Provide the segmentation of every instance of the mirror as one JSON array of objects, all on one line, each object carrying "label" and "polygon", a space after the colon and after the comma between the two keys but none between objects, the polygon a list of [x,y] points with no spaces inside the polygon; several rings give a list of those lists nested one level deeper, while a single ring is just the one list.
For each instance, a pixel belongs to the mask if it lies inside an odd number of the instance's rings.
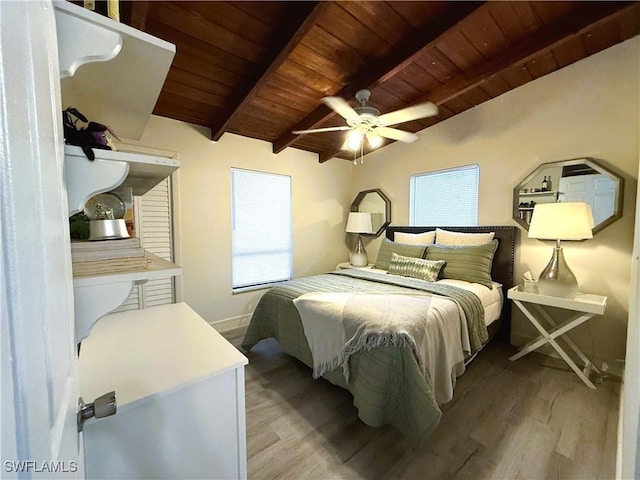
[{"label": "mirror", "polygon": [[542,164],[537,168],[515,187],[513,193],[513,219],[524,228],[528,230],[534,206],[539,203],[583,201],[591,205],[594,221],[593,233],[597,232],[621,217],[622,211],[622,199],[623,179],[594,160],[589,158],[574,159],[547,163]]},{"label": "mirror", "polygon": [[369,236],[379,236],[391,222],[391,201],[378,189],[372,189],[359,192],[351,205],[350,211],[355,212],[365,212],[371,214],[372,228],[373,234],[362,234]]}]

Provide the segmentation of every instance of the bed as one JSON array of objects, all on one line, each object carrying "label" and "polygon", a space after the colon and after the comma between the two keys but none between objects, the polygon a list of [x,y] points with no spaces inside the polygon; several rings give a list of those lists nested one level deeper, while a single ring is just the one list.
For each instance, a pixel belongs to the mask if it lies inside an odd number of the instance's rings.
[{"label": "bed", "polygon": [[[509,340],[510,312],[506,292],[513,284],[514,251],[518,229],[508,226],[468,227],[434,227],[411,227],[389,226],[373,269],[344,269],[289,281],[270,288],[261,298],[252,316],[242,346],[248,351],[262,339],[275,338],[284,352],[295,357],[311,368],[314,377],[321,377],[351,392],[360,419],[369,426],[395,425],[415,447],[421,445],[437,425],[441,416],[439,405],[451,400],[456,380],[465,370],[466,366],[491,339]],[[494,239],[481,245],[428,245],[420,254],[418,237],[433,235],[437,231],[443,235],[462,235],[464,239],[494,233]],[[477,255],[490,257],[479,279],[464,273],[461,278],[454,267],[468,263],[468,258],[460,255],[473,254],[474,263]],[[435,279],[433,269],[439,281],[431,282],[422,278]],[[492,255],[485,254],[493,247]]]}]

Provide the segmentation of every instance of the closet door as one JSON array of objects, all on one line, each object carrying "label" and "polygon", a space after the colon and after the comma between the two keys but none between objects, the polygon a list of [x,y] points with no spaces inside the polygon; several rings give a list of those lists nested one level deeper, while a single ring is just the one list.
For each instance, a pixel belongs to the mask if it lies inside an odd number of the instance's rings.
[{"label": "closet door", "polygon": [[[168,261],[173,261],[173,243],[172,220],[171,187],[170,180],[168,177],[144,195],[139,197],[134,197],[134,210],[136,230],[136,236],[140,239],[142,247],[146,250]],[[148,281],[141,285],[135,285],[126,301],[118,308],[116,312],[139,309],[175,302],[174,283],[174,277]]]}]

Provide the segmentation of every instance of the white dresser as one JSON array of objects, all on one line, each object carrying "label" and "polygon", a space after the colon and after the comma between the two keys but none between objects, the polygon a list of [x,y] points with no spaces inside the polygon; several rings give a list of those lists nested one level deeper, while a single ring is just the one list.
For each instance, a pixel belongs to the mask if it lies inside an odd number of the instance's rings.
[{"label": "white dresser", "polygon": [[244,369],[247,359],[199,316],[185,302],[140,310],[107,315],[97,322],[91,333],[82,343],[79,362],[80,392],[83,399],[88,402],[110,390],[115,390],[118,404],[116,415],[87,421],[84,426],[84,437],[87,478],[246,478],[246,459]]}]

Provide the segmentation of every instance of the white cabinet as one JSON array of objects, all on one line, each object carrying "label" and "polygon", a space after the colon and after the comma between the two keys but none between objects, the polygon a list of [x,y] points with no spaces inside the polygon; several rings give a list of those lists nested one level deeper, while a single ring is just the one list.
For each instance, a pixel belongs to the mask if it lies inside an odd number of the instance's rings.
[{"label": "white cabinet", "polygon": [[[179,266],[147,253],[150,263],[147,269],[95,275],[74,278],[75,327],[79,350],[79,388],[81,396],[88,403],[110,391],[115,390],[118,411],[114,416],[88,420],[84,426],[85,465],[87,478],[246,478],[246,450],[244,380],[245,357],[184,303],[166,305],[119,313],[110,313],[126,299],[133,285],[139,282],[182,274]],[[155,103],[175,53],[175,46],[66,2],[56,2],[56,12],[63,105],[76,107],[91,119],[110,126],[121,136],[139,139]],[[123,185],[131,187],[135,196],[143,194],[179,167],[177,159],[135,153],[95,150],[96,161],[89,161],[79,147],[65,146],[65,168],[69,215],[80,211],[88,197]]]},{"label": "white cabinet", "polygon": [[83,341],[80,352],[80,391],[85,402],[111,390],[117,391],[118,411],[115,416],[89,420],[84,427],[87,478],[246,478],[244,371],[247,359],[184,303],[107,315],[97,323],[91,335]]}]

